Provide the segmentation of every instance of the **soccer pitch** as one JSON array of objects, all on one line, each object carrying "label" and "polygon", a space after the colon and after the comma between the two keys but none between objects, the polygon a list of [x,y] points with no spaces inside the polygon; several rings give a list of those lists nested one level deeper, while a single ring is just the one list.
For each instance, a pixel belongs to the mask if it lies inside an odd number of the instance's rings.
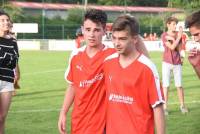
[{"label": "soccer pitch", "polygon": [[[70,52],[41,51],[20,51],[20,61],[21,77],[20,84],[21,88],[17,92],[17,96],[13,97],[13,98],[10,110],[8,114],[6,125],[6,134],[58,134],[57,123],[60,109],[63,101],[64,95],[67,85],[64,79],[64,74],[68,61]],[[186,104],[189,109],[189,113],[185,115],[181,114],[179,107],[178,99],[176,90],[174,87],[174,83],[172,80],[169,95],[169,116],[166,117],[167,124],[166,128],[167,134],[196,134],[200,133],[200,82],[193,70],[191,66],[185,58],[183,69],[183,86],[185,90],[185,100]],[[159,52],[150,52],[151,58],[156,65],[159,72],[161,75],[161,64],[162,54]],[[67,129],[69,134],[70,126],[70,118],[68,118],[67,125],[68,123]]]}]

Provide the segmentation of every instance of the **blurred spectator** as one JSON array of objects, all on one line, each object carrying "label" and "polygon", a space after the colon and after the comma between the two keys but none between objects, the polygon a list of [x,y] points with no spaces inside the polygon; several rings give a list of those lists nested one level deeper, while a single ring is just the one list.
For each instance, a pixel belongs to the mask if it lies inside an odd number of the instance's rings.
[{"label": "blurred spectator", "polygon": [[150,41],[154,41],[154,37],[152,33],[149,34],[149,39]]},{"label": "blurred spectator", "polygon": [[[181,44],[179,49],[181,57],[181,58],[182,64],[185,57],[185,50],[187,41],[189,40],[188,36],[184,31],[182,34],[181,40]],[[183,27],[181,26],[179,26],[179,31],[183,31]]]},{"label": "blurred spectator", "polygon": [[153,35],[153,40],[155,40],[153,41],[158,40],[157,33],[154,32]]},{"label": "blurred spectator", "polygon": [[150,40],[148,38],[148,34],[145,32],[143,35],[144,40]]},{"label": "blurred spectator", "polygon": [[83,34],[81,28],[78,28],[76,32],[76,36],[75,40],[76,44],[76,48],[79,48],[84,45],[84,39]]},{"label": "blurred spectator", "polygon": [[[186,28],[189,28],[189,30],[194,39],[198,44],[198,46],[200,46],[200,10],[198,11],[197,11],[193,13],[187,17],[185,22],[186,26]],[[193,67],[196,73],[200,80],[200,51],[199,47],[193,47],[195,48],[193,48],[189,50],[189,54],[188,59],[190,63]]]}]

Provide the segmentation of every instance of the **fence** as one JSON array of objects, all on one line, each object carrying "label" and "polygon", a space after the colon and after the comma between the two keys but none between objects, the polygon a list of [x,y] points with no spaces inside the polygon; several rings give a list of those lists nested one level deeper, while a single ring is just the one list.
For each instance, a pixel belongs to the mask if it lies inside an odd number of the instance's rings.
[{"label": "fence", "polygon": [[[44,27],[41,25],[39,25],[39,28],[38,33],[18,33],[17,36],[18,39],[74,39],[77,28],[80,28],[80,24],[76,24],[72,25],[44,25]],[[158,26],[159,27],[141,27],[140,30],[140,34],[143,35],[143,33],[157,33],[158,36],[160,36],[163,31],[163,28]]]}]

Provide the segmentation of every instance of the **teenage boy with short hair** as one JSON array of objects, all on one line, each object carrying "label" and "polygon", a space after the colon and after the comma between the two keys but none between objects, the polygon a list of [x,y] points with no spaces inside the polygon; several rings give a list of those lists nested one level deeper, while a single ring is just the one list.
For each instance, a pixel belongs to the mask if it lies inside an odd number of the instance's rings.
[{"label": "teenage boy with short hair", "polygon": [[117,52],[106,58],[104,65],[105,80],[107,91],[107,111],[106,134],[154,134],[154,125],[156,128],[157,134],[165,134],[165,126],[163,106],[164,100],[162,96],[160,84],[159,77],[157,70],[154,64],[145,56],[139,52],[138,52],[136,48],[139,37],[139,24],[135,18],[128,15],[124,15],[117,18],[113,25],[112,30],[113,43]]},{"label": "teenage boy with short hair", "polygon": [[180,109],[183,114],[187,113],[188,111],[189,110],[185,107],[184,98],[184,91],[182,85],[182,66],[180,54],[178,49],[181,41],[183,31],[176,32],[176,26],[178,22],[177,18],[173,17],[169,17],[166,21],[167,28],[167,32],[164,32],[161,37],[162,37],[163,44],[164,48],[163,58],[162,67],[162,76],[163,88],[165,100],[166,103],[164,105],[165,115],[168,115],[167,103],[168,101],[168,94],[170,83],[170,75],[171,71],[173,71],[174,77],[175,85],[177,89],[180,105]]}]

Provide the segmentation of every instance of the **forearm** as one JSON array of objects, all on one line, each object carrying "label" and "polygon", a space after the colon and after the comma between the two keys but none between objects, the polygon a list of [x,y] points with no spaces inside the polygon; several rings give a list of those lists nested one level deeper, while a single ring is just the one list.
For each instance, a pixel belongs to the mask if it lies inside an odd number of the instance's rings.
[{"label": "forearm", "polygon": [[200,65],[198,66],[193,66],[194,69],[199,79],[200,79]]},{"label": "forearm", "polygon": [[65,114],[69,111],[69,109],[72,104],[74,99],[75,93],[74,87],[71,85],[69,85],[68,89],[66,91],[64,100],[61,111],[62,112]]},{"label": "forearm", "polygon": [[165,119],[164,112],[162,104],[161,104],[157,106],[153,109],[154,113],[154,117],[156,129],[157,134],[165,134]]},{"label": "forearm", "polygon": [[16,64],[15,71],[15,77],[18,81],[20,78],[20,69],[18,64]]}]

